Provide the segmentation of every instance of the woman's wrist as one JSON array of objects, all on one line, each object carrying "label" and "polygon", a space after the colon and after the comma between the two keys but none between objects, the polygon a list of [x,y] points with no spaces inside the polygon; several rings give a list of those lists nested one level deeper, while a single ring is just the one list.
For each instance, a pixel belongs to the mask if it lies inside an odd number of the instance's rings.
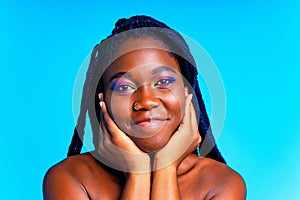
[{"label": "woman's wrist", "polygon": [[180,195],[179,190],[177,176],[177,169],[176,165],[172,164],[163,168],[153,171],[152,180],[151,195],[151,199],[155,200],[158,199],[173,199],[175,200],[180,199]]},{"label": "woman's wrist", "polygon": [[162,156],[162,155],[167,152],[158,152],[154,157],[152,166],[152,170],[154,171],[158,171],[163,169],[166,170],[174,170],[176,171],[180,163],[179,161],[178,163],[178,159],[176,160],[175,161],[174,156]]},{"label": "woman's wrist", "polygon": [[146,172],[148,173],[127,173],[125,174],[126,178],[126,182],[124,187],[123,190],[122,195],[120,199],[122,200],[126,200],[128,199],[132,200],[139,199],[150,199],[151,179],[151,172]]},{"label": "woman's wrist", "polygon": [[150,181],[151,176],[151,172],[139,173],[132,173],[126,172],[128,173],[125,173],[126,180],[130,180],[128,179],[135,180],[140,180],[142,179],[147,181],[148,178]]},{"label": "woman's wrist", "polygon": [[153,172],[153,176],[158,175],[163,175],[161,174],[168,175],[177,174],[177,166],[173,164],[169,165],[165,167],[158,169],[154,169]]}]

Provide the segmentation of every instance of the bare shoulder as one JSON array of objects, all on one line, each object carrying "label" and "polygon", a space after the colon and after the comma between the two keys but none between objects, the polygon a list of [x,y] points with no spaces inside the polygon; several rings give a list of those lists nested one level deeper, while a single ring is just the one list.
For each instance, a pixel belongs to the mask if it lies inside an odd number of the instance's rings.
[{"label": "bare shoulder", "polygon": [[84,199],[88,199],[88,196],[84,186],[80,181],[80,175],[78,172],[81,168],[84,173],[88,173],[86,169],[87,166],[83,164],[83,161],[87,159],[87,155],[76,155],[78,156],[73,156],[65,159],[59,163],[51,167],[47,172],[44,178],[43,189],[44,199],[63,199],[68,197],[76,199],[77,198]]},{"label": "bare shoulder", "polygon": [[246,193],[246,189],[244,181],[242,177],[236,172],[225,164],[219,162],[212,159],[207,158],[199,157],[193,154],[191,154],[183,161],[179,169],[182,173],[178,176],[180,191],[183,199],[201,199],[212,199],[216,200],[220,199],[241,200],[245,199]]},{"label": "bare shoulder", "polygon": [[194,171],[195,175],[199,178],[196,185],[201,188],[204,187],[208,187],[208,192],[205,199],[225,199],[238,200],[242,200],[246,198],[246,186],[242,176],[225,164],[219,162],[212,159],[206,158],[197,158],[197,159]]},{"label": "bare shoulder", "polygon": [[87,154],[83,154],[69,157],[60,162],[49,169],[44,177],[43,188],[44,199],[83,199],[93,199],[94,196],[100,196],[104,197],[109,191],[110,187],[118,191],[119,186],[122,182],[114,175],[113,171],[110,171],[101,164],[90,154],[86,153]]}]

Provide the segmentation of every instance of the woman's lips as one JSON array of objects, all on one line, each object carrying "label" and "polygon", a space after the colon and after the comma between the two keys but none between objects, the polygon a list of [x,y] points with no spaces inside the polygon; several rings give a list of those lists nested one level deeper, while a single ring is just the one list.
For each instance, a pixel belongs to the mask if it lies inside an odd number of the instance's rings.
[{"label": "woman's lips", "polygon": [[133,119],[133,121],[131,121],[131,129],[132,127],[130,134],[131,135],[138,138],[152,137],[165,127],[166,123],[171,120],[169,118],[159,117],[146,117]]},{"label": "woman's lips", "polygon": [[164,118],[146,118],[144,119],[136,120],[134,121],[134,125],[141,127],[155,127],[160,126],[166,121],[168,120]]}]

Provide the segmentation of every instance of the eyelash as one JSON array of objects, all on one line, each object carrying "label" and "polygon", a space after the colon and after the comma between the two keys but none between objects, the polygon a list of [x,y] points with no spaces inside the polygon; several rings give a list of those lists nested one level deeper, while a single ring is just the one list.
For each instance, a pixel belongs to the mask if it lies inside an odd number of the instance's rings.
[{"label": "eyelash", "polygon": [[175,82],[176,82],[176,78],[172,77],[161,77],[159,81],[157,81],[154,85],[155,87],[159,86],[157,87],[161,89],[169,87],[171,85]]},{"label": "eyelash", "polygon": [[[128,94],[133,93],[136,89],[137,88],[129,83],[128,83],[121,81],[116,81],[111,84],[111,88],[110,88],[113,92],[123,94]],[[157,89],[162,89],[167,88],[175,82],[176,82],[176,78],[172,77],[162,77],[152,86],[159,88]]]},{"label": "eyelash", "polygon": [[[128,83],[124,82],[126,83],[122,82],[121,83],[117,81],[115,82],[113,82],[111,86],[111,90],[114,92],[119,93],[132,93],[127,90],[133,89],[132,90],[134,91],[136,88]],[[125,87],[127,88],[124,88]]]}]

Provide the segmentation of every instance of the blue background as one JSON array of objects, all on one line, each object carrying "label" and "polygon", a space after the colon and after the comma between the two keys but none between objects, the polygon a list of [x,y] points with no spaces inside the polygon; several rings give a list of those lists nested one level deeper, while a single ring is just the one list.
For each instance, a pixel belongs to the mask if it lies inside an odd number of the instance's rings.
[{"label": "blue background", "polygon": [[300,150],[300,98],[299,87],[300,63],[299,59],[300,31],[300,3],[295,0],[260,1],[254,0],[250,2],[230,1],[189,1],[185,3],[180,1],[169,3],[165,1],[109,1],[105,4],[98,1],[42,1],[2,0],[0,4],[0,109],[1,117],[0,124],[1,142],[0,199],[42,199],[42,183],[43,177],[48,168],[65,157],[74,127],[72,112],[72,96],[73,86],[77,71],[83,61],[94,45],[109,34],[116,20],[121,17],[127,17],[137,14],[148,14],[193,38],[205,48],[217,65],[224,81],[227,98],[227,112],[223,132],[217,143],[229,165],[243,176],[246,182],[248,192],[247,199],[297,199],[300,195]]}]

